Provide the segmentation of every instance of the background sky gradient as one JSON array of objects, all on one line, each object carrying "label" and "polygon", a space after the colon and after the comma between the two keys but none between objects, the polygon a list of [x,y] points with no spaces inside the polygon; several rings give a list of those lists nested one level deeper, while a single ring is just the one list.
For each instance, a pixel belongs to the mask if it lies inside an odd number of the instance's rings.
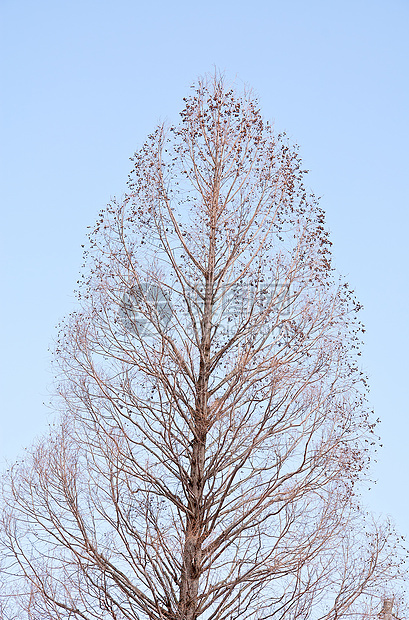
[{"label": "background sky gradient", "polygon": [[0,469],[19,457],[52,420],[52,411],[41,404],[50,400],[53,379],[48,348],[53,346],[58,321],[75,307],[74,289],[78,278],[87,226],[93,225],[98,212],[113,195],[122,196],[131,166],[129,158],[161,119],[175,122],[194,78],[218,67],[230,79],[253,87],[265,116],[300,145],[310,189],[319,195],[327,216],[336,268],[347,278],[365,308],[361,316],[367,328],[362,364],[371,381],[370,401],[382,423],[379,427],[383,445],[372,471],[377,483],[364,497],[365,504],[374,512],[391,515],[401,533],[409,536],[409,445],[408,366],[409,334],[407,318],[408,288],[409,8],[408,0],[279,1],[275,0],[187,2],[107,0],[0,0],[1,111],[1,248],[2,256]]}]

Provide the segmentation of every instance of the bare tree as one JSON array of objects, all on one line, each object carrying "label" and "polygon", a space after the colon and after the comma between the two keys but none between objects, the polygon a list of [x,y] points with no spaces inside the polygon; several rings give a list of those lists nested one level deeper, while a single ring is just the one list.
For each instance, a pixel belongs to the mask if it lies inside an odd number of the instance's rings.
[{"label": "bare tree", "polygon": [[126,196],[103,210],[90,237],[78,309],[62,325],[56,348],[62,409],[61,422],[6,479],[2,539],[10,617],[41,619],[187,620],[308,619],[333,620],[364,612],[400,572],[391,528],[368,525],[356,496],[357,483],[365,478],[374,431],[365,400],[365,379],[357,363],[362,328],[356,317],[359,305],[331,266],[328,236],[317,200],[304,189],[301,159],[283,134],[276,136],[249,94],[238,95],[218,77],[198,82],[181,115],[180,126],[158,128],[136,154]]}]

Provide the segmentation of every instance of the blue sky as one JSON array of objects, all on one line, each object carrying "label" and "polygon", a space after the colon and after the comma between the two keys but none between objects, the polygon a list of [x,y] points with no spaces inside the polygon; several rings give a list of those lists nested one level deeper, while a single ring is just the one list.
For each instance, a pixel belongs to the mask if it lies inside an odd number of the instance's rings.
[{"label": "blue sky", "polygon": [[131,165],[129,158],[160,119],[176,122],[184,97],[195,77],[218,67],[230,78],[251,85],[260,98],[263,113],[300,145],[311,188],[321,199],[332,236],[335,265],[347,278],[365,307],[362,317],[367,329],[362,365],[371,379],[371,403],[381,420],[382,447],[372,472],[378,483],[364,498],[370,509],[393,516],[399,531],[409,536],[407,479],[409,471],[408,361],[409,337],[407,318],[408,209],[409,7],[407,0],[359,0],[338,2],[306,0],[236,2],[208,0],[204,3],[118,0],[1,1],[1,170],[1,237],[2,293],[1,316],[2,370],[0,467],[17,458],[38,434],[44,432],[53,414],[41,404],[49,400],[52,381],[48,349],[54,341],[56,323],[76,306],[73,292],[81,265],[86,230],[112,195],[122,195]]}]

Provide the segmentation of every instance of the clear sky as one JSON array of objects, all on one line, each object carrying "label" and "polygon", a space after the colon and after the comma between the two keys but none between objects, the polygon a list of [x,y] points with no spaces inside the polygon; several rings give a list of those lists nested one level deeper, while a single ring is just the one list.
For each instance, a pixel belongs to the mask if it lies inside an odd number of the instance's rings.
[{"label": "clear sky", "polygon": [[365,499],[368,507],[393,517],[399,530],[409,537],[409,445],[408,365],[409,335],[407,316],[408,280],[409,10],[409,0],[273,0],[189,2],[185,0],[143,2],[135,0],[0,0],[1,111],[1,249],[2,253],[0,467],[19,456],[35,437],[45,431],[52,415],[41,403],[49,401],[52,380],[48,349],[56,335],[55,324],[76,306],[73,294],[81,264],[86,227],[93,224],[99,209],[114,195],[122,195],[131,165],[129,158],[160,119],[177,122],[182,100],[196,77],[217,67],[239,83],[249,83],[260,97],[263,113],[300,145],[311,189],[322,198],[332,236],[335,265],[348,279],[365,307],[362,317],[367,327],[362,365],[371,378],[371,404],[383,422],[379,427],[383,445],[372,473],[379,481]]}]

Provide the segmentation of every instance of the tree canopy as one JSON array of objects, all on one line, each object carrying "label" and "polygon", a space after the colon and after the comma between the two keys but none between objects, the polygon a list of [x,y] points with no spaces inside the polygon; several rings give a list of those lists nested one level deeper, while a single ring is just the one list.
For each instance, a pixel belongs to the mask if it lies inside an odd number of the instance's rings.
[{"label": "tree canopy", "polygon": [[380,599],[401,573],[395,538],[390,526],[371,523],[358,503],[359,482],[365,480],[375,428],[366,403],[366,381],[358,363],[362,331],[357,300],[331,266],[330,242],[318,200],[305,189],[303,166],[296,147],[264,121],[251,92],[238,93],[218,75],[198,81],[175,127],[159,126],[135,154],[126,195],[103,209],[90,235],[77,310],[62,324],[55,351],[61,416],[59,425],[5,480],[6,505],[1,536],[6,588],[4,618],[111,620],[263,620],[332,620],[364,616],[380,609]]}]

